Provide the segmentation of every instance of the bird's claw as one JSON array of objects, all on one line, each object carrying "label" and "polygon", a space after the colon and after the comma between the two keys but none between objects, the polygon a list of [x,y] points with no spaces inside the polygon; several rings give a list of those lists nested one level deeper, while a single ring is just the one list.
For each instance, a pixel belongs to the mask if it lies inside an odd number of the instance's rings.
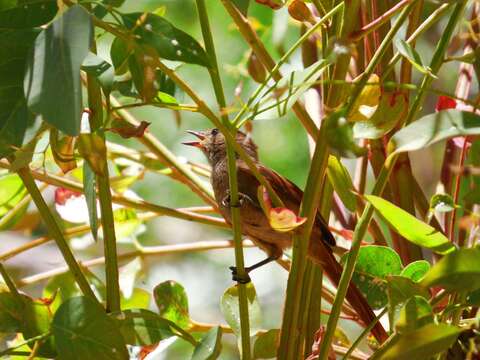
[{"label": "bird's claw", "polygon": [[232,274],[232,280],[237,282],[241,284],[246,284],[252,281],[246,270],[244,277],[238,275],[237,270],[238,269],[234,266],[232,266],[228,268],[231,270]]},{"label": "bird's claw", "polygon": [[221,203],[222,205],[223,206],[227,208],[241,208],[246,200],[249,200],[248,196],[244,194],[240,193],[238,193],[238,201],[236,204],[232,204],[231,201],[230,192],[228,192],[226,196],[222,199]]}]

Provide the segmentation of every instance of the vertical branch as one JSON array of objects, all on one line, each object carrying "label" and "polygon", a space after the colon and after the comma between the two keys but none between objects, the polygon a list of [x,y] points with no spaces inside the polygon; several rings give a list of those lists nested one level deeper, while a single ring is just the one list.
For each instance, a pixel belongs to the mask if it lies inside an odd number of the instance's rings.
[{"label": "vertical branch", "polygon": [[24,168],[19,169],[17,173],[22,180],[25,186],[39,211],[39,213],[46,225],[50,235],[55,241],[68,267],[79,287],[85,296],[88,296],[97,301],[97,300],[87,280],[69,247],[67,242],[58,224],[41,194],[30,172],[29,168],[24,167]]},{"label": "vertical branch", "polygon": [[[343,302],[353,273],[361,242],[364,237],[370,221],[373,215],[374,210],[372,204],[367,204],[363,213],[358,222],[354,232],[351,249],[342,274],[335,299],[327,325],[326,331],[322,341],[319,359],[323,360],[327,359],[328,353],[338,321],[340,313],[340,308]],[[448,23],[438,44],[430,64],[433,74],[437,73],[443,61],[443,58],[454,30],[457,24],[460,19],[467,1],[464,0],[456,4]],[[407,116],[406,123],[408,123],[414,119],[418,112],[425,96],[426,90],[431,85],[432,77],[426,75],[423,79],[421,86],[413,104]],[[377,195],[381,195],[397,158],[396,156],[387,161],[381,171],[375,184],[372,194]],[[406,15],[408,8],[399,17],[397,21],[402,21]]]},{"label": "vertical branch", "polygon": [[[220,76],[213,39],[209,23],[205,0],[196,0],[202,32],[206,50],[212,65],[208,68],[217,101],[220,108],[222,123],[235,135],[236,130],[229,120],[228,116],[223,110],[226,106],[226,101]],[[239,304],[241,335],[242,353],[242,359],[249,360],[251,357],[250,334],[249,323],[248,302],[246,290],[246,284],[237,284],[239,292]],[[234,238],[235,250],[235,259],[238,277],[244,278],[248,275],[245,270],[241,228],[240,209],[232,205],[231,210],[231,215]],[[227,143],[227,152],[230,196],[232,204],[237,204],[239,200],[236,163],[236,154],[232,144]]]},{"label": "vertical branch", "polygon": [[[106,288],[106,310],[109,312],[120,311],[120,297],[119,276],[114,219],[112,205],[112,197],[110,187],[110,183],[107,158],[107,153],[99,154],[104,157],[103,166],[103,175],[96,174],[96,179],[98,190],[98,197],[100,205],[100,211],[103,235],[105,260]],[[88,102],[92,115],[90,121],[91,132],[98,132],[105,144],[105,134],[101,128],[103,124],[103,112],[102,95],[100,87],[96,79],[92,75],[87,75],[87,84]],[[91,48],[95,52],[95,43]],[[109,105],[107,100],[107,107]]]}]

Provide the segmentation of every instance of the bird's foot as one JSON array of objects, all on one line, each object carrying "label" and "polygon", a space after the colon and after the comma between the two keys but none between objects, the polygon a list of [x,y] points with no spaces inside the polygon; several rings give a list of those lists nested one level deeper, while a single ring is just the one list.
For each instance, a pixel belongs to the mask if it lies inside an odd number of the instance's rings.
[{"label": "bird's foot", "polygon": [[248,268],[245,268],[245,274],[243,277],[239,276],[237,272],[237,268],[234,266],[230,266],[229,269],[231,270],[232,274],[232,280],[237,282],[241,284],[246,284],[252,281],[249,275],[248,274]]},{"label": "bird's foot", "polygon": [[231,199],[230,192],[228,191],[226,196],[222,199],[221,203],[223,207],[230,208],[241,208],[245,202],[246,200],[251,201],[251,200],[248,196],[244,194],[239,192],[238,195],[238,199],[237,203],[232,203]]}]

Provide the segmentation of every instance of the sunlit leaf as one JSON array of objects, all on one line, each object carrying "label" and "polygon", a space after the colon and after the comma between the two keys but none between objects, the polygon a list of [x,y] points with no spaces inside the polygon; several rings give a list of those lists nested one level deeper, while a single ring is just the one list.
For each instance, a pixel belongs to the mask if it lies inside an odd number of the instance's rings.
[{"label": "sunlit leaf", "polygon": [[16,333],[21,331],[22,327],[22,322],[25,305],[25,303],[19,299],[19,297],[9,292],[0,292],[0,333]]},{"label": "sunlit leaf", "polygon": [[[33,301],[25,296],[24,298],[25,306],[22,315],[23,324],[22,325],[22,333],[24,338],[27,339],[47,333],[50,329],[52,318],[52,313],[46,305],[39,301]],[[58,343],[56,347],[54,337],[49,337],[46,341],[41,344],[37,353],[38,355],[48,357],[55,357],[58,350]],[[33,343],[29,345],[32,349],[34,345]]]},{"label": "sunlit leaf", "polygon": [[419,71],[424,74],[426,74],[432,77],[437,78],[431,71],[429,67],[424,64],[418,52],[409,44],[405,41],[401,39],[397,39],[395,42],[396,47],[400,54],[404,57]]},{"label": "sunlit leaf", "polygon": [[165,59],[197,64],[208,67],[210,63],[208,57],[203,49],[195,39],[181,30],[175,27],[165,19],[152,13],[131,13],[122,15],[126,27],[133,30],[139,44],[149,46],[156,50],[158,56]]},{"label": "sunlit leaf", "polygon": [[57,1],[55,0],[24,0],[20,1],[17,0],[13,1],[2,1],[0,9],[0,23],[2,28],[7,29],[32,28],[42,25],[52,20],[58,10]]},{"label": "sunlit leaf", "polygon": [[454,209],[458,207],[454,202],[451,196],[447,194],[434,194],[430,200],[430,211],[447,212],[453,211]]},{"label": "sunlit leaf", "polygon": [[419,220],[415,217],[399,207],[379,197],[371,195],[367,195],[366,198],[395,231],[414,244],[430,249],[435,252],[441,254],[446,254],[454,250],[455,246],[450,242],[446,236],[431,226]]},{"label": "sunlit leaf", "polygon": [[[241,333],[239,307],[239,285],[234,285],[226,290],[221,299],[220,307],[225,319],[232,329],[240,344]],[[245,285],[248,304],[250,325],[250,336],[253,336],[257,331],[261,329],[261,311],[253,284],[251,282]]]},{"label": "sunlit leaf", "polygon": [[50,124],[68,135],[75,136],[79,134],[81,117],[83,109],[80,76],[80,67],[89,50],[93,33],[90,14],[81,6],[75,5],[67,10],[36,37],[34,48],[28,62],[24,83],[24,89],[29,108],[35,113],[42,115],[43,119]]},{"label": "sunlit leaf", "polygon": [[130,297],[121,296],[121,309],[126,310],[140,308],[148,308],[150,301],[150,293],[146,290],[139,288],[134,288],[130,296]]},{"label": "sunlit leaf", "polygon": [[390,304],[392,309],[401,304],[402,304],[412,297],[415,296],[420,296],[425,298],[429,298],[430,296],[429,292],[423,287],[409,278],[400,276],[391,275],[387,277],[388,287],[388,296]]},{"label": "sunlit leaf", "polygon": [[391,155],[403,152],[412,151],[427,147],[439,141],[458,136],[475,135],[480,135],[480,115],[471,112],[455,110],[452,109],[430,114],[419,119],[406,126],[394,134],[390,140],[388,146],[388,150]]},{"label": "sunlit leaf", "polygon": [[388,275],[396,275],[400,274],[402,266],[400,256],[393,250],[384,246],[379,246],[369,245],[360,248],[352,280],[362,292],[373,309],[379,309],[385,306],[388,302],[387,293],[387,284],[386,279]]},{"label": "sunlit leaf", "polygon": [[253,348],[254,359],[268,359],[275,358],[276,356],[278,344],[279,342],[280,330],[276,329],[271,329],[264,333],[258,335],[255,341]]},{"label": "sunlit leaf", "polygon": [[16,204],[22,200],[27,193],[22,181],[16,174],[6,174],[0,177],[0,218],[2,217],[16,205]]},{"label": "sunlit leaf", "polygon": [[428,261],[424,260],[419,260],[413,262],[409,264],[404,268],[400,274],[402,276],[407,277],[416,282],[419,282],[424,276],[428,271],[430,268],[430,264]]},{"label": "sunlit leaf", "polygon": [[397,321],[395,325],[396,330],[401,333],[405,333],[410,331],[414,331],[419,328],[430,323],[433,323],[434,317],[432,308],[428,301],[424,298],[420,296],[414,296],[407,301],[401,310]]},{"label": "sunlit leaf", "polygon": [[327,175],[335,191],[340,198],[347,209],[353,212],[356,210],[357,200],[355,194],[351,191],[355,189],[354,188],[353,183],[347,169],[345,167],[337,157],[333,156],[329,156],[328,161]]},{"label": "sunlit leaf", "polygon": [[289,232],[304,224],[307,219],[304,217],[300,217],[295,214],[292,210],[285,208],[272,208],[269,212],[269,223],[272,228],[276,231],[281,232]]},{"label": "sunlit leaf", "polygon": [[138,217],[135,209],[122,207],[123,208],[114,209],[115,231],[116,237],[119,242],[131,243],[135,237],[140,226],[141,226],[142,222]]},{"label": "sunlit leaf", "polygon": [[77,164],[74,155],[74,138],[70,136],[61,136],[54,127],[50,132],[50,144],[55,162],[59,166],[63,173],[66,173],[76,168]]},{"label": "sunlit leaf", "polygon": [[367,85],[363,87],[363,88],[360,94],[352,107],[352,109],[348,116],[348,120],[354,122],[363,121],[367,121],[374,113],[376,109],[379,104],[381,95],[380,79],[377,74],[372,74],[368,80]]},{"label": "sunlit leaf", "polygon": [[385,360],[400,360],[427,359],[438,353],[447,350],[457,338],[461,331],[461,329],[455,326],[444,324],[429,324],[417,329],[417,330],[395,335],[391,341],[385,342],[383,346],[369,359],[374,360],[380,359]]},{"label": "sunlit leaf", "polygon": [[195,348],[192,356],[192,360],[213,360],[217,359],[220,355],[222,346],[221,347],[222,329],[219,327],[213,327],[203,336],[199,344]]},{"label": "sunlit leaf", "polygon": [[159,314],[163,317],[174,322],[179,326],[183,328],[187,327],[190,322],[188,304],[188,297],[182,285],[174,281],[170,280],[159,284],[155,287],[153,292],[155,301],[159,310]]},{"label": "sunlit leaf", "polygon": [[101,305],[86,297],[76,297],[68,300],[62,304],[55,314],[52,324],[52,331],[55,338],[59,355],[63,359],[79,360],[89,359],[110,360],[114,359],[125,360],[129,358],[126,346],[117,322],[106,314],[104,309]]},{"label": "sunlit leaf", "polygon": [[354,138],[378,139],[391,131],[405,116],[408,109],[406,97],[403,93],[396,92],[390,93],[382,93],[382,96],[379,105],[371,117],[365,121],[359,121],[354,124],[353,128]]},{"label": "sunlit leaf", "polygon": [[421,282],[422,286],[428,287],[435,286],[441,286],[450,291],[473,291],[480,288],[480,248],[463,248],[445,256],[434,265],[427,273]]},{"label": "sunlit leaf", "polygon": [[116,327],[121,333],[125,342],[126,343],[132,345],[151,345],[174,336],[179,336],[188,338],[189,341],[193,341],[191,337],[188,333],[182,332],[180,328],[174,323],[161,317],[153,312],[143,309],[132,309],[114,313],[110,315],[115,322]]}]

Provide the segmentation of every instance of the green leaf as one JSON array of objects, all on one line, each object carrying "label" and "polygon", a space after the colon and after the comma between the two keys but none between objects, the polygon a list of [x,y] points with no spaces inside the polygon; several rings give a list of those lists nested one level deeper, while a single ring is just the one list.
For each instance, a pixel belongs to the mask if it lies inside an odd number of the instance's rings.
[{"label": "green leaf", "polygon": [[[225,319],[232,329],[238,340],[240,341],[241,335],[240,321],[238,285],[234,285],[226,290],[221,299],[220,307]],[[245,285],[248,304],[248,311],[250,323],[250,337],[256,334],[261,328],[261,311],[254,286],[251,282]]]},{"label": "green leaf", "polygon": [[138,218],[137,214],[135,210],[130,208],[119,208],[121,209],[114,210],[115,230],[117,241],[122,242],[126,242],[128,243],[132,241],[131,239],[135,236],[137,230],[142,223]]},{"label": "green leaf", "polygon": [[400,274],[402,276],[409,278],[415,282],[419,282],[424,276],[428,271],[430,268],[430,263],[427,261],[423,260],[419,260],[413,262],[409,264],[404,268]]},{"label": "green leaf", "polygon": [[25,304],[19,297],[9,292],[0,292],[0,333],[16,333],[21,331],[22,327],[22,322]]},{"label": "green leaf", "polygon": [[91,18],[89,14],[82,6],[74,5],[65,12],[44,30],[40,34],[36,39],[34,47],[27,65],[27,70],[24,82],[24,89],[29,108],[34,112],[40,114],[45,121],[68,135],[75,136],[79,134],[81,117],[83,109],[82,100],[82,92],[80,80],[80,67],[89,50],[93,33]]},{"label": "green leaf", "polygon": [[0,31],[0,57],[2,60],[0,64],[0,98],[2,99],[0,107],[0,158],[12,154],[15,148],[21,147],[23,142],[26,130],[33,120],[33,116],[28,110],[23,90],[23,81],[25,70],[26,61],[31,47],[38,33],[37,29],[26,29],[24,30],[8,30]]},{"label": "green leaf", "polygon": [[222,329],[219,327],[214,327],[207,332],[202,338],[199,343],[195,348],[192,356],[192,360],[213,360],[217,359],[220,355],[221,351],[221,347]]},{"label": "green leaf", "polygon": [[159,284],[155,287],[153,292],[155,301],[159,310],[159,313],[162,317],[172,321],[182,328],[186,328],[190,324],[188,302],[188,297],[182,285],[174,281],[170,280]]},{"label": "green leaf", "polygon": [[471,249],[463,248],[447,255],[435,264],[427,273],[421,282],[422,286],[428,287],[435,286],[441,286],[450,291],[461,291],[463,292],[476,290],[480,288],[480,248],[473,248]]},{"label": "green leaf", "polygon": [[16,174],[6,174],[0,177],[0,218],[4,216],[7,213],[17,204],[24,198],[27,193],[22,181]]},{"label": "green leaf", "polygon": [[355,158],[363,155],[366,153],[366,149],[359,146],[358,145],[353,137],[353,127],[352,123],[348,122],[342,109],[331,114],[326,121],[326,137],[333,153],[340,157]]},{"label": "green leaf", "polygon": [[340,198],[347,209],[353,212],[356,210],[357,200],[355,195],[352,191],[354,187],[348,171],[338,158],[334,156],[330,155],[328,161],[327,175],[335,191]]},{"label": "green leaf", "polygon": [[[52,318],[52,314],[49,308],[44,303],[37,301],[32,301],[30,298],[24,297],[25,307],[22,316],[23,323],[22,326],[22,332],[24,339],[28,339],[34,337],[47,333],[50,329]],[[38,355],[50,358],[57,356],[57,348],[55,345],[55,339],[52,337],[48,337],[40,346],[38,350]],[[29,347],[33,348],[34,343],[30,343]]]},{"label": "green leaf", "polygon": [[175,27],[169,22],[161,17],[151,13],[131,13],[122,15],[125,26],[130,29],[134,30],[138,44],[149,46],[156,50],[159,57],[169,60],[179,61],[196,64],[208,67],[211,65],[207,55],[204,50],[194,38],[181,30]]},{"label": "green leaf", "polygon": [[116,37],[112,43],[110,51],[110,55],[113,65],[115,69],[115,75],[121,75],[127,72],[128,68],[128,63],[129,57],[132,53],[134,49],[131,49],[126,41],[120,38]]},{"label": "green leaf", "polygon": [[143,261],[141,257],[136,257],[121,268],[119,272],[119,283],[121,292],[126,298],[130,298],[132,296],[136,281],[142,276],[143,272]]},{"label": "green leaf", "polygon": [[2,28],[7,29],[32,28],[42,25],[52,20],[58,10],[57,4],[56,0],[18,0],[14,1],[3,1],[0,5],[0,23]]},{"label": "green leaf", "polygon": [[114,313],[110,315],[114,320],[117,328],[120,331],[126,344],[145,346],[155,344],[163,340],[174,336],[178,336],[184,338],[191,342],[192,338],[189,334],[184,332],[172,322],[163,318],[151,311],[143,309],[132,309]]},{"label": "green leaf", "polygon": [[427,115],[408,125],[394,134],[390,140],[388,146],[388,150],[391,156],[398,153],[416,150],[427,147],[439,141],[453,137],[471,135],[480,135],[480,116],[471,112],[450,109]]},{"label": "green leaf", "polygon": [[406,239],[415,244],[432,250],[433,251],[440,254],[446,254],[454,250],[455,246],[449,241],[447,237],[431,226],[419,220],[415,217],[404,210],[389,202],[379,197],[371,195],[367,195],[366,198],[389,225],[397,232]]},{"label": "green leaf", "polygon": [[247,16],[248,14],[248,9],[250,1],[251,0],[232,0],[233,4],[237,7],[244,16]]},{"label": "green leaf", "polygon": [[268,359],[275,358],[279,341],[280,331],[279,329],[272,329],[263,334],[258,335],[255,341],[253,351],[254,355],[254,359]]},{"label": "green leaf", "polygon": [[146,290],[139,288],[134,288],[129,298],[127,298],[124,296],[121,297],[121,309],[126,310],[140,308],[148,308],[150,301],[150,293]]},{"label": "green leaf", "polygon": [[[352,279],[355,284],[365,296],[368,302],[373,309],[379,309],[385,306],[388,302],[386,277],[389,275],[396,275],[400,274],[402,268],[400,256],[393,250],[384,246],[369,245],[360,248],[354,272]],[[341,259],[345,262],[347,254]]]},{"label": "green leaf", "polygon": [[446,212],[450,212],[454,210],[454,209],[458,207],[454,202],[451,196],[447,194],[434,194],[430,200],[430,211]]},{"label": "green leaf", "polygon": [[433,323],[434,319],[432,307],[426,299],[420,296],[414,296],[409,299],[401,310],[397,321],[395,325],[396,332],[405,333],[410,332],[422,327],[423,326],[428,324]]},{"label": "green leaf", "polygon": [[125,360],[129,358],[127,349],[121,333],[116,322],[108,316],[102,306],[87,297],[75,297],[68,300],[62,304],[55,314],[52,324],[52,330],[57,346],[57,350],[61,359],[78,360],[83,359],[111,360],[114,359]]},{"label": "green leaf", "polygon": [[428,66],[424,65],[422,60],[418,52],[405,41],[400,39],[395,40],[395,44],[400,54],[404,57],[419,71],[424,74],[426,74],[434,78],[438,78],[431,72],[431,70]]},{"label": "green leaf", "polygon": [[111,64],[97,55],[90,52],[84,60],[82,64],[81,69],[87,73],[93,76],[97,79],[107,97],[112,90],[114,79],[114,69]]},{"label": "green leaf", "polygon": [[89,164],[86,160],[83,165],[83,177],[84,193],[87,206],[88,210],[89,222],[92,234],[95,241],[99,240],[98,239],[98,219],[97,208],[96,175]]},{"label": "green leaf", "polygon": [[383,346],[373,354],[370,360],[375,360],[379,359],[386,360],[401,360],[424,359],[429,359],[434,355],[448,349],[457,338],[461,331],[458,327],[445,324],[429,324],[416,330],[402,334],[396,334],[392,340],[385,342]]},{"label": "green leaf", "polygon": [[382,137],[393,129],[405,115],[408,108],[406,99],[403,93],[395,93],[384,93],[381,98],[380,102],[375,112],[368,120],[356,122],[353,127],[353,134],[354,138],[374,139],[378,139]]},{"label": "green leaf", "polygon": [[391,275],[387,277],[388,285],[388,296],[390,304],[392,309],[401,304],[402,304],[412,297],[415,296],[420,296],[425,298],[429,298],[430,296],[429,292],[423,287],[419,284],[408,278],[401,276]]}]

